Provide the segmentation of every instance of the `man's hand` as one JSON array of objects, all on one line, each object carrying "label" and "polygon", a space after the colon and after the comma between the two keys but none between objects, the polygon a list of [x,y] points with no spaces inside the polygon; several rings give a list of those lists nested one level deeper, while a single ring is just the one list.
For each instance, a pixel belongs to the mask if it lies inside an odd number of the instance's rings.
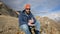
[{"label": "man's hand", "polygon": [[32,19],[28,21],[30,22],[28,23],[34,23],[34,20]]},{"label": "man's hand", "polygon": [[16,11],[16,14],[19,15],[20,13]]},{"label": "man's hand", "polygon": [[34,20],[32,18],[30,21],[29,19],[28,25],[30,26],[34,26],[33,22],[34,24]]},{"label": "man's hand", "polygon": [[28,23],[29,26],[35,26],[35,24]]}]

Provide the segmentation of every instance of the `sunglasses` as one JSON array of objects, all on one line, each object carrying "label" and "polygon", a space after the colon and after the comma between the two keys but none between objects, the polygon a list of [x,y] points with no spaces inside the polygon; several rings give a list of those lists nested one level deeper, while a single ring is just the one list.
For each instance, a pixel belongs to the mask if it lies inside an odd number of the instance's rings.
[{"label": "sunglasses", "polygon": [[30,8],[26,8],[26,10],[30,10]]}]

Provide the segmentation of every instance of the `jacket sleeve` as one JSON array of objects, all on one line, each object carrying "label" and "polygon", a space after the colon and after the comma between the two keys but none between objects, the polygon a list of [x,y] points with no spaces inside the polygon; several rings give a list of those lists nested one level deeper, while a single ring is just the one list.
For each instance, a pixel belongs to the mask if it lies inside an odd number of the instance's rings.
[{"label": "jacket sleeve", "polygon": [[35,24],[36,20],[35,17],[32,15],[34,22]]},{"label": "jacket sleeve", "polygon": [[36,20],[35,17],[33,15],[34,22],[35,24]]},{"label": "jacket sleeve", "polygon": [[19,23],[24,24],[26,24],[26,21],[24,20],[22,15],[20,15],[19,18]]}]

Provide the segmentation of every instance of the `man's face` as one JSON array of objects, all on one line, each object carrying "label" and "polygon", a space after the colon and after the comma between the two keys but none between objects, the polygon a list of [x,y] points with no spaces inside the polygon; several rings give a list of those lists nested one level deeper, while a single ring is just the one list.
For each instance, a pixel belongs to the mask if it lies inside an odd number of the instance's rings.
[{"label": "man's face", "polygon": [[26,8],[28,9],[25,9],[27,14],[31,13],[30,12],[30,9]]}]

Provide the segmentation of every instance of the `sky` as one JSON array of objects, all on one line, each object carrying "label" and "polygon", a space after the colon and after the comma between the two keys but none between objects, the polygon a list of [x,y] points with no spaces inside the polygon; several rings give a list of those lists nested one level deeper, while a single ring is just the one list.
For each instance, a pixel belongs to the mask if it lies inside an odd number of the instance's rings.
[{"label": "sky", "polygon": [[60,0],[2,0],[3,4],[4,3],[9,7],[14,10],[18,11],[22,11],[24,8],[25,3],[26,4],[30,4],[31,6],[31,12],[36,16],[47,16],[51,17],[49,16],[53,17],[53,14],[55,18],[57,14],[59,17],[60,15]]}]

